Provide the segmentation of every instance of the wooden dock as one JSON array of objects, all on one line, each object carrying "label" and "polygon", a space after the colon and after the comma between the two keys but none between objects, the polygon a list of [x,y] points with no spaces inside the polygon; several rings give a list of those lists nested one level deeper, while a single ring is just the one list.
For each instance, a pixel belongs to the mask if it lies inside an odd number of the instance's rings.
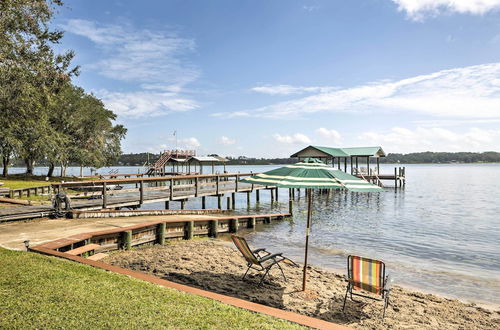
[{"label": "wooden dock", "polygon": [[[69,182],[51,185],[54,192],[65,192],[71,200],[70,204],[71,209],[82,210],[90,210],[113,209],[127,207],[135,209],[144,204],[164,202],[167,209],[170,201],[180,201],[182,210],[189,198],[202,197],[202,209],[205,209],[206,197],[213,196],[218,199],[218,208],[222,209],[223,198],[225,194],[231,194],[228,201],[233,209],[235,204],[235,193],[246,193],[248,205],[250,201],[250,195],[253,191],[256,195],[256,200],[259,201],[259,191],[263,189],[271,190],[271,200],[277,200],[277,188],[243,183],[239,182],[240,178],[253,175],[253,173],[236,174],[206,175],[196,175],[111,179],[105,179],[88,181]],[[37,206],[21,206],[0,208],[0,222],[51,216],[55,213],[55,209],[49,205],[41,205]],[[85,189],[86,187],[99,190],[86,192],[76,192],[72,189]],[[109,186],[121,185],[124,189],[116,190],[109,190]]]}]

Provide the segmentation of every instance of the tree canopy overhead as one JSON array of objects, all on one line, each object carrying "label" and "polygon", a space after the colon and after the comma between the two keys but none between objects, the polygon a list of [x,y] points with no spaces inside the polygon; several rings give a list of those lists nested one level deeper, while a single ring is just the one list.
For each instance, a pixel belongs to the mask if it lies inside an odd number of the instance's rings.
[{"label": "tree canopy overhead", "polygon": [[3,175],[7,176],[10,160],[14,157],[22,158],[25,162],[28,174],[32,174],[35,162],[43,160],[51,164],[48,175],[52,176],[54,166],[61,165],[63,175],[68,162],[76,163],[86,166],[100,167],[109,164],[121,155],[120,144],[127,130],[122,126],[112,124],[117,116],[110,110],[106,109],[102,101],[80,88],[73,85],[71,78],[78,75],[79,67],[70,65],[75,53],[69,51],[63,54],[56,54],[52,47],[62,39],[64,32],[50,29],[49,24],[57,7],[64,4],[59,0],[1,0],[0,5],[0,150],[3,164]]}]

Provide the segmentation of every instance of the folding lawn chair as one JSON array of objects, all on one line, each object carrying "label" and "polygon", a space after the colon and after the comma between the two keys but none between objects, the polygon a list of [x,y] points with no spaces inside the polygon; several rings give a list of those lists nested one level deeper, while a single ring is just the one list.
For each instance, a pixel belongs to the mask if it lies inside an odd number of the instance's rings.
[{"label": "folding lawn chair", "polygon": [[282,256],[282,253],[271,254],[271,253],[266,251],[263,247],[252,251],[246,242],[245,238],[233,235],[231,237],[234,243],[243,256],[247,262],[248,267],[242,279],[246,279],[245,278],[249,270],[252,269],[265,272],[261,279],[260,278],[259,287],[261,285],[265,277],[273,266],[276,265],[278,266],[282,274],[285,281],[287,281],[286,277],[282,268],[279,263],[285,260],[287,260],[293,264],[299,266],[294,262],[287,258]]},{"label": "folding lawn chair", "polygon": [[[347,278],[348,282],[347,288],[343,304],[343,312],[344,312],[348,293],[352,301],[360,302],[353,299],[353,295],[359,296],[379,301],[384,301],[383,318],[385,315],[386,308],[389,302],[389,296],[390,290],[389,285],[389,276],[385,276],[385,265],[382,261],[350,255],[347,262],[348,272]],[[365,295],[353,292],[353,289],[365,291],[370,293],[373,295]]]}]

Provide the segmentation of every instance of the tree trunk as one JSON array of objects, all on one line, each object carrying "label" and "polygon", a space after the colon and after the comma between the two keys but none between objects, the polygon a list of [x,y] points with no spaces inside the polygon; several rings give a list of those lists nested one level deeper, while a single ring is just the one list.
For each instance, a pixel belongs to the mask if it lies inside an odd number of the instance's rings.
[{"label": "tree trunk", "polygon": [[83,177],[83,167],[81,164],[80,169],[80,177]]},{"label": "tree trunk", "polygon": [[65,177],[66,175],[67,164],[65,162],[61,162],[61,171],[60,175],[61,177]]},{"label": "tree trunk", "polygon": [[33,175],[34,171],[35,161],[32,159],[25,159],[26,169],[26,174],[29,175]]},{"label": "tree trunk", "polygon": [[10,158],[10,156],[9,155],[5,155],[2,157],[3,163],[3,177],[7,177],[8,175],[8,169]]},{"label": "tree trunk", "polygon": [[48,178],[49,176],[49,178],[53,176],[54,170],[55,168],[55,164],[51,162],[50,163],[47,175]]}]

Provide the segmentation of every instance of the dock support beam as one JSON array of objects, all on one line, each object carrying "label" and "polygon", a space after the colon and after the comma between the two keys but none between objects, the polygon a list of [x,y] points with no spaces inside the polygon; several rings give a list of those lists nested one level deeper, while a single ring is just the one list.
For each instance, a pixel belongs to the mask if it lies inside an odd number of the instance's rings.
[{"label": "dock support beam", "polygon": [[181,201],[181,210],[184,210],[185,208],[186,200],[184,199],[182,200]]},{"label": "dock support beam", "polygon": [[165,209],[167,209],[168,211],[169,207],[169,201],[165,201]]},{"label": "dock support beam", "polygon": [[185,232],[185,236],[184,239],[189,240],[190,240],[193,238],[194,232],[194,221],[190,221],[186,222]]},{"label": "dock support beam", "polygon": [[218,236],[218,220],[212,220],[210,221],[209,236],[213,238],[217,238]]},{"label": "dock support beam", "polygon": [[239,223],[238,219],[230,219],[230,224],[229,222],[230,227],[230,231],[231,233],[235,233],[237,232],[239,227]]},{"label": "dock support beam", "polygon": [[255,228],[256,223],[256,219],[257,218],[253,217],[249,219],[247,223],[247,227],[250,228]]},{"label": "dock support beam", "polygon": [[139,200],[139,204],[142,205],[144,201],[144,182],[142,181],[140,181],[139,192],[140,196]]},{"label": "dock support beam", "polygon": [[256,199],[256,203],[259,203],[260,201],[260,191],[258,188],[256,191],[255,189]]},{"label": "dock support beam", "polygon": [[229,195],[227,198],[227,209],[230,210],[231,208],[231,198]]},{"label": "dock support beam", "polygon": [[107,208],[107,186],[106,182],[103,182],[102,195],[103,204],[102,202],[102,208],[105,209]]},{"label": "dock support beam", "polygon": [[218,201],[218,209],[222,209],[222,197],[221,195],[217,195]]},{"label": "dock support beam", "polygon": [[206,198],[204,195],[202,198],[202,209],[206,209]]},{"label": "dock support beam", "polygon": [[250,208],[251,206],[251,200],[250,191],[249,191],[246,193],[247,197],[247,208]]},{"label": "dock support beam", "polygon": [[234,210],[236,205],[236,193],[232,193],[231,198],[232,205],[232,209]]},{"label": "dock support beam", "polygon": [[129,250],[131,249],[132,235],[132,231],[129,230],[122,233],[122,249],[125,250]]},{"label": "dock support beam", "polygon": [[157,244],[164,245],[165,241],[165,239],[166,223],[164,222],[157,225]]}]

